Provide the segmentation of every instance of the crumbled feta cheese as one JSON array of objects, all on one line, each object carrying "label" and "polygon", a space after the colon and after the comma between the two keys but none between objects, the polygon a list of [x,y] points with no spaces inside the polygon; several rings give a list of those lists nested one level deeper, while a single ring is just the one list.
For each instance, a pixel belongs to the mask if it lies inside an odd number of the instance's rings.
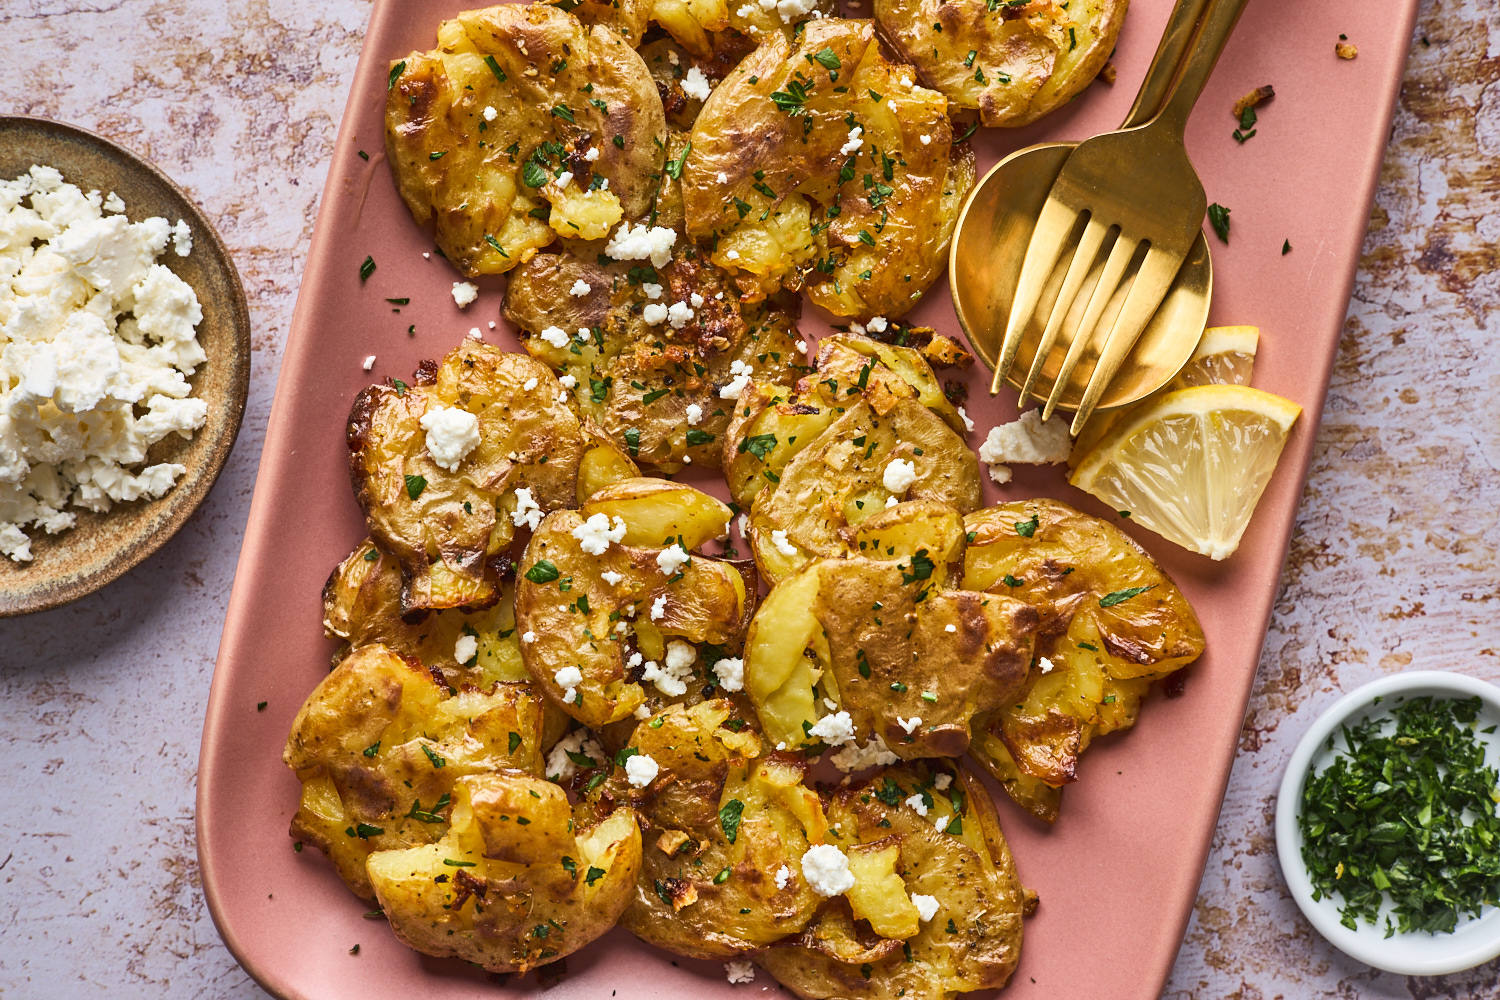
[{"label": "crumbled feta cheese", "polygon": [[499,114],[493,106],[486,106],[483,110],[483,116],[486,122],[491,122],[495,121]]},{"label": "crumbled feta cheese", "polygon": [[649,786],[659,773],[659,765],[651,756],[643,754],[635,754],[626,759],[625,766],[626,776],[630,785],[639,788]]},{"label": "crumbled feta cheese", "polygon": [[689,68],[680,83],[681,88],[687,96],[706,101],[713,89],[697,65]]},{"label": "crumbled feta cheese", "polygon": [[741,513],[736,522],[738,530],[742,538],[749,536],[749,521],[748,514]]},{"label": "crumbled feta cheese", "polygon": [[463,460],[480,442],[478,418],[460,407],[450,407],[435,405],[428,408],[419,420],[420,427],[426,432],[425,441],[426,450],[436,465],[450,472],[455,472]]},{"label": "crumbled feta cheese", "polygon": [[584,553],[597,556],[605,552],[611,542],[616,543],[622,542],[628,528],[621,518],[615,516],[612,528],[608,515],[596,513],[580,524],[574,527],[570,533],[579,543],[579,547]]},{"label": "crumbled feta cheese", "polygon": [[535,389],[538,384],[538,379],[535,377],[530,377],[522,386],[524,392],[529,392]]},{"label": "crumbled feta cheese", "polygon": [[632,716],[638,720],[644,721],[652,717],[652,713],[646,704],[638,705]]},{"label": "crumbled feta cheese", "polygon": [[922,721],[920,717],[914,716],[909,719],[902,719],[899,715],[895,718],[899,726],[909,735],[913,733],[920,725]]},{"label": "crumbled feta cheese", "polygon": [[703,296],[695,292],[689,296],[689,303],[694,309],[701,308],[704,304],[704,300]]},{"label": "crumbled feta cheese", "polygon": [[649,614],[650,620],[655,621],[659,620],[664,617],[667,600],[666,595],[661,595],[654,600]]},{"label": "crumbled feta cheese", "polygon": [[583,682],[583,675],[578,667],[570,665],[558,669],[554,675],[554,680],[558,686],[563,688],[563,703],[573,703],[577,696],[576,688]]},{"label": "crumbled feta cheese", "polygon": [[[740,19],[746,19],[754,15],[755,11],[755,7],[749,4],[745,4],[738,8],[735,13]],[[723,174],[720,175],[721,182],[723,182]]]},{"label": "crumbled feta cheese", "polygon": [[587,342],[589,339],[591,334],[589,328],[580,327],[577,331],[576,336],[580,342]]},{"label": "crumbled feta cheese", "polygon": [[[816,0],[772,0],[770,6],[776,10],[784,24],[791,24],[799,18],[815,12]],[[763,9],[768,7],[767,0],[759,0]]]},{"label": "crumbled feta cheese", "polygon": [[680,65],[680,58],[677,52],[673,49],[669,49],[667,53],[670,64],[674,66]]},{"label": "crumbled feta cheese", "polygon": [[592,289],[591,285],[587,282],[581,279],[576,279],[569,291],[571,296],[576,297],[580,297],[588,295]]},{"label": "crumbled feta cheese", "polygon": [[930,145],[932,140],[930,135],[923,135],[918,138],[922,145]]},{"label": "crumbled feta cheese", "polygon": [[900,501],[895,495],[888,497],[885,506],[886,508],[895,507]]},{"label": "crumbled feta cheese", "polygon": [[521,643],[530,644],[535,642],[537,638],[536,632],[528,630],[521,637]]},{"label": "crumbled feta cheese", "polygon": [[933,824],[934,828],[941,832],[946,832],[946,828],[952,823],[952,817],[948,815],[939,815],[934,818]]},{"label": "crumbled feta cheese", "polygon": [[365,358],[362,364],[362,369],[365,371],[369,371],[373,369],[376,359],[376,355],[370,355]]},{"label": "crumbled feta cheese", "polygon": [[924,922],[930,921],[935,915],[939,908],[939,903],[935,896],[919,894],[913,894],[910,899],[918,911],[920,920]]},{"label": "crumbled feta cheese", "polygon": [[888,322],[883,316],[876,316],[870,320],[866,328],[871,332],[877,333],[886,331],[888,327]]},{"label": "crumbled feta cheese", "polygon": [[691,403],[686,408],[685,415],[687,424],[691,427],[696,425],[701,422],[703,415],[702,406],[696,403]]},{"label": "crumbled feta cheese", "polygon": [[740,255],[738,251],[732,248],[725,251],[725,260],[736,260],[740,259]]},{"label": "crumbled feta cheese", "polygon": [[180,219],[172,229],[172,238],[174,251],[178,257],[186,257],[190,255],[192,248],[192,240],[191,229],[185,221]]},{"label": "crumbled feta cheese", "polygon": [[851,743],[832,756],[831,760],[835,766],[846,773],[863,770],[875,766],[886,766],[896,763],[898,759],[894,753],[890,752],[882,737],[876,733],[864,747]]},{"label": "crumbled feta cheese", "polygon": [[882,483],[885,488],[894,494],[903,495],[915,483],[917,476],[914,461],[907,461],[900,459],[893,459],[886,467],[883,473]]},{"label": "crumbled feta cheese", "polygon": [[451,291],[452,297],[459,308],[465,308],[477,299],[479,290],[475,284],[469,282],[461,281],[453,283]]},{"label": "crumbled feta cheese", "polygon": [[735,657],[721,659],[712,664],[712,669],[718,680],[718,686],[727,692],[735,692],[743,690],[744,671],[742,658]]},{"label": "crumbled feta cheese", "polygon": [[995,482],[1003,484],[1011,480],[1010,464],[1059,464],[1067,461],[1072,449],[1072,440],[1068,432],[1068,422],[1061,418],[1043,423],[1039,409],[1033,409],[1022,414],[1018,420],[992,428],[978,450],[979,459],[990,466],[990,475]]},{"label": "crumbled feta cheese", "polygon": [[572,171],[563,171],[554,179],[554,183],[560,188],[564,188],[570,185],[574,177]]},{"label": "crumbled feta cheese", "polygon": [[857,153],[864,146],[863,131],[861,126],[854,126],[849,130],[847,141],[840,149],[840,153],[844,155],[849,155]]},{"label": "crumbled feta cheese", "polygon": [[660,551],[657,556],[656,561],[658,567],[666,576],[671,576],[676,573],[686,564],[690,561],[690,556],[678,543]]},{"label": "crumbled feta cheese", "polygon": [[958,406],[957,412],[965,426],[967,432],[973,432],[975,425],[971,418],[967,415],[966,410],[963,406]]},{"label": "crumbled feta cheese", "polygon": [[939,790],[946,790],[951,784],[953,780],[952,774],[945,772],[939,772],[934,779],[934,787]]},{"label": "crumbled feta cheese", "polygon": [[104,200],[102,208],[106,211],[116,213],[123,213],[127,210],[125,204],[118,194],[112,191],[108,195]]},{"label": "crumbled feta cheese", "polygon": [[853,742],[855,738],[855,728],[848,711],[841,711],[835,714],[826,715],[820,719],[809,729],[808,733],[831,746],[838,746]]},{"label": "crumbled feta cheese", "polygon": [[905,804],[917,812],[919,816],[926,817],[929,811],[925,801],[920,793],[916,793],[905,799]]},{"label": "crumbled feta cheese", "polygon": [[955,624],[950,623],[945,626],[945,632],[950,633],[956,633],[957,629]]},{"label": "crumbled feta cheese", "polygon": [[798,555],[798,549],[791,543],[788,540],[786,531],[782,529],[774,529],[771,534],[772,543],[776,550],[783,555],[790,557],[794,557]]},{"label": "crumbled feta cheese", "polygon": [[554,348],[562,349],[568,346],[569,338],[566,332],[557,326],[550,326],[543,329],[539,334],[542,340]]},{"label": "crumbled feta cheese", "polygon": [[565,735],[553,746],[548,755],[546,765],[546,776],[554,780],[567,781],[580,769],[569,756],[569,752],[585,756],[597,763],[605,760],[606,756],[598,742],[592,738],[588,730],[579,728]]},{"label": "crumbled feta cheese", "polygon": [[1054,665],[1050,659],[1046,657],[1042,657],[1038,659],[1038,664],[1041,674],[1045,675],[1054,669]]},{"label": "crumbled feta cheese", "polygon": [[783,864],[774,876],[775,883],[778,890],[783,890],[791,883],[795,876],[791,869],[787,866]]},{"label": "crumbled feta cheese", "polygon": [[804,853],[801,863],[803,877],[811,888],[821,896],[830,897],[840,895],[855,885],[855,878],[849,870],[847,857],[838,847],[821,843],[810,848]]},{"label": "crumbled feta cheese", "polygon": [[[623,579],[623,575],[613,570],[605,570],[600,573],[601,578],[607,583],[612,586],[618,585]],[[623,631],[624,623],[619,623],[621,632]]]},{"label": "crumbled feta cheese", "polygon": [[585,153],[583,158],[585,161],[590,163],[597,162],[600,156],[600,149],[597,147],[590,147]]},{"label": "crumbled feta cheese", "polygon": [[663,227],[648,227],[643,223],[633,227],[626,221],[605,246],[605,255],[619,261],[650,259],[654,267],[661,268],[667,266],[678,235],[673,229]]},{"label": "crumbled feta cheese", "polygon": [[659,299],[663,293],[663,286],[658,283],[646,282],[642,284],[642,290],[648,299],[655,300]]},{"label": "crumbled feta cheese", "polygon": [[469,338],[477,341],[482,339],[482,334],[479,328],[475,327],[468,330],[468,336]]},{"label": "crumbled feta cheese", "polygon": [[721,171],[717,175],[716,181],[720,184],[728,184],[728,178],[726,173]]},{"label": "crumbled feta cheese", "polygon": [[676,302],[671,304],[668,310],[668,320],[673,329],[681,329],[694,318],[695,314],[692,308],[688,306],[686,302]]},{"label": "crumbled feta cheese", "polygon": [[730,370],[731,380],[719,392],[719,397],[725,399],[739,399],[744,390],[748,385],[753,374],[753,369],[744,362],[737,360],[731,362]]},{"label": "crumbled feta cheese", "polygon": [[559,383],[564,389],[571,390],[576,386],[577,382],[576,377],[570,374],[564,374],[558,378]]},{"label": "crumbled feta cheese", "polygon": [[642,318],[649,325],[658,325],[667,319],[669,315],[669,311],[667,307],[658,303],[648,303],[643,307]]},{"label": "crumbled feta cheese", "polygon": [[477,637],[465,634],[459,637],[455,644],[454,655],[456,661],[461,664],[466,664],[477,656],[478,646]]},{"label": "crumbled feta cheese", "polygon": [[727,982],[733,984],[749,983],[755,979],[755,968],[752,962],[747,960],[735,960],[726,963]]},{"label": "crumbled feta cheese", "polygon": [[517,506],[515,511],[510,515],[513,525],[519,527],[524,525],[532,530],[536,529],[544,513],[536,503],[530,489],[523,486],[515,491]]},{"label": "crumbled feta cheese", "polygon": [[496,322],[492,320],[487,322],[488,329],[492,330],[496,329]]}]

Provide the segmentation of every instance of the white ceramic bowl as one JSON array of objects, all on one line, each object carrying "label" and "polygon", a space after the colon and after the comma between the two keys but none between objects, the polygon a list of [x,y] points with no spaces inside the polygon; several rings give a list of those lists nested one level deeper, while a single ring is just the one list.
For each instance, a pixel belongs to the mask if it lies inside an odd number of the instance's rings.
[{"label": "white ceramic bowl", "polygon": [[[1444,975],[1471,968],[1500,956],[1500,909],[1488,906],[1479,918],[1461,919],[1453,934],[1397,933],[1386,939],[1383,921],[1372,926],[1361,922],[1355,931],[1340,924],[1338,898],[1313,899],[1313,887],[1302,858],[1303,839],[1298,822],[1305,776],[1325,766],[1333,756],[1327,747],[1328,737],[1343,725],[1391,710],[1397,698],[1429,696],[1457,699],[1481,697],[1479,730],[1500,722],[1500,688],[1470,676],[1440,671],[1413,671],[1386,677],[1363,686],[1339,699],[1317,719],[1300,741],[1290,760],[1279,791],[1276,818],[1276,836],[1279,862],[1287,885],[1303,914],[1328,941],[1350,956],[1373,967],[1403,975]],[[1487,741],[1486,764],[1500,766],[1500,732],[1479,738]],[[1371,704],[1379,696],[1381,704]]]}]

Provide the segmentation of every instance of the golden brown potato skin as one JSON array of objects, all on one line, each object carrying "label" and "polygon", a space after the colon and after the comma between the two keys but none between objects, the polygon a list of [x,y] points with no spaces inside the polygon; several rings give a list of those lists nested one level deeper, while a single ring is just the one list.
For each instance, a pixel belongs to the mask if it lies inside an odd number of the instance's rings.
[{"label": "golden brown potato skin", "polygon": [[[387,95],[386,144],[398,189],[419,225],[435,219],[437,244],[447,258],[465,275],[502,273],[525,261],[559,235],[601,239],[616,222],[645,216],[662,167],[665,117],[655,85],[632,44],[605,26],[586,27],[573,15],[546,4],[505,4],[464,12],[439,26],[437,50],[411,53],[391,68],[399,71]],[[594,174],[609,181],[608,190],[590,190]],[[573,180],[562,188],[554,180],[567,171]],[[493,122],[484,117],[487,106],[499,112]],[[583,159],[591,148],[599,153],[596,162]]]},{"label": "golden brown potato skin", "polygon": [[590,827],[584,812],[571,810],[566,793],[556,784],[523,774],[493,773],[462,778],[455,784],[451,826],[441,843],[373,854],[368,863],[370,879],[393,932],[406,944],[428,955],[460,958],[496,972],[523,972],[566,956],[610,930],[629,901],[641,862],[641,837],[633,812],[621,808]]},{"label": "golden brown potato skin", "polygon": [[[972,153],[955,150],[945,97],[913,84],[915,70],[885,60],[876,41],[873,22],[830,19],[810,21],[793,42],[773,32],[711,93],[693,127],[682,183],[688,235],[697,238],[717,237],[714,262],[754,275],[766,288],[807,286],[811,300],[839,317],[898,317],[911,308],[941,270],[957,213],[974,177]],[[859,148],[843,152],[852,140]]]},{"label": "golden brown potato skin", "polygon": [[[1078,758],[1094,737],[1133,725],[1149,683],[1187,665],[1201,655],[1206,641],[1195,613],[1177,586],[1131,538],[1110,524],[1055,500],[1039,499],[999,505],[967,516],[965,526],[973,539],[965,553],[963,587],[1018,599],[1035,607],[1041,616],[1034,665],[1021,692],[982,721],[986,735],[976,741],[972,753],[1022,805],[1049,822],[1055,819],[1059,802],[1055,790],[1077,779]],[[1052,667],[1043,672],[1042,658]]]},{"label": "golden brown potato skin", "polygon": [[[697,958],[732,958],[760,948],[803,928],[821,900],[799,875],[781,889],[775,885],[776,874],[784,866],[799,874],[801,856],[811,844],[823,843],[826,825],[818,795],[803,784],[807,764],[793,755],[774,753],[761,757],[761,744],[734,703],[720,698],[689,707],[671,706],[637,727],[628,745],[659,763],[659,777],[644,789],[630,786],[619,770],[598,790],[597,805],[608,808],[617,803],[633,805],[642,818],[644,861],[631,905],[620,924],[645,941],[674,953]],[[721,809],[739,802],[739,824],[731,842],[721,820]]]},{"label": "golden brown potato skin", "polygon": [[[730,370],[748,368],[754,377],[774,382],[795,379],[795,365],[804,360],[795,323],[800,302],[789,295],[745,303],[727,274],[680,237],[669,264],[658,270],[648,261],[599,263],[597,243],[587,251],[539,254],[512,274],[505,305],[507,318],[519,327],[525,349],[560,373],[577,379],[572,392],[577,408],[642,465],[670,474],[686,466],[717,468],[734,404],[719,394],[735,377]],[[690,302],[695,293],[703,298],[692,319],[679,329],[666,322],[647,324],[641,314],[648,303]],[[581,327],[596,331],[586,343],[573,338],[560,349],[539,336],[548,326],[574,333]],[[569,294],[577,280],[590,286],[583,297]],[[643,285],[661,285],[660,298],[649,299]],[[698,422],[688,423],[689,406],[698,407]]]},{"label": "golden brown potato skin", "polygon": [[544,701],[525,684],[496,683],[484,690],[468,686],[453,694],[420,664],[403,659],[378,643],[356,649],[317,686],[295,718],[283,757],[304,786],[301,801],[291,824],[290,835],[323,851],[350,889],[367,900],[376,898],[366,873],[366,859],[371,853],[431,843],[446,831],[455,781],[466,775],[504,769],[541,774],[545,734]]},{"label": "golden brown potato skin", "polygon": [[[517,489],[526,488],[543,511],[574,506],[584,438],[578,419],[559,397],[566,394],[547,367],[523,354],[508,354],[491,345],[466,340],[435,369],[424,366],[412,384],[371,385],[355,399],[347,431],[352,485],[379,549],[400,559],[403,569],[403,611],[488,606],[499,595],[493,572],[485,569],[486,558],[499,554],[513,538]],[[437,465],[427,450],[420,417],[435,406],[460,407],[478,417],[480,441],[453,473]],[[535,378],[533,390],[523,387]]]},{"label": "golden brown potato skin", "polygon": [[[953,994],[1005,986],[1019,962],[1023,919],[1036,898],[1021,886],[989,794],[976,778],[960,767],[908,764],[881,770],[865,781],[839,789],[828,804],[828,823],[842,833],[836,844],[849,855],[872,849],[899,850],[898,882],[888,896],[862,901],[874,905],[867,910],[852,894],[828,900],[803,934],[780,942],[757,956],[757,961],[797,996],[814,1000],[857,997],[866,1000],[948,1000]],[[911,907],[911,894],[931,895],[938,900],[938,911],[905,940],[879,937],[870,925],[893,920],[892,908]],[[923,797],[928,815],[922,816],[905,800],[912,795]],[[952,783],[937,789],[935,779],[945,773]],[[950,817],[940,832],[933,821]]]},{"label": "golden brown potato skin", "polygon": [[544,0],[551,5],[570,12],[585,25],[606,27],[618,34],[632,47],[639,48],[652,14],[653,0]]},{"label": "golden brown potato skin", "polygon": [[918,69],[923,84],[945,93],[953,109],[978,109],[983,125],[1012,127],[1028,124],[1070,100],[1095,78],[1112,53],[1128,8],[1128,0],[1032,0],[1019,4],[1002,1],[992,10],[990,0],[874,0],[874,14],[883,32],[899,52]]}]

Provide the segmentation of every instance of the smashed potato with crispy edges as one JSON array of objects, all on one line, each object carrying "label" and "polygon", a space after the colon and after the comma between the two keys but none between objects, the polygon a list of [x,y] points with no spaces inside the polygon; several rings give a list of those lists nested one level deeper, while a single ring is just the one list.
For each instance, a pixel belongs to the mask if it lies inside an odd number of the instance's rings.
[{"label": "smashed potato with crispy edges", "polygon": [[793,389],[752,383],[740,397],[725,440],[724,464],[732,495],[742,509],[749,508],[752,547],[758,568],[773,584],[791,575],[815,557],[838,558],[854,552],[854,533],[863,522],[892,504],[906,500],[933,500],[965,513],[980,506],[980,485],[976,456],[950,423],[963,426],[919,351],[838,335],[821,341],[814,373],[804,376]]},{"label": "smashed potato with crispy edges", "polygon": [[[506,298],[506,316],[520,328],[522,343],[530,353],[573,381],[572,395],[579,410],[641,465],[669,473],[687,466],[717,468],[735,401],[723,397],[724,388],[746,376],[775,382],[793,379],[804,346],[794,324],[799,303],[789,295],[746,304],[726,273],[691,246],[678,246],[667,264],[658,270],[649,261],[600,263],[596,253],[572,252],[540,254],[513,273]],[[687,310],[672,319],[662,315],[670,306]],[[585,341],[576,337],[579,330],[589,331]]]},{"label": "smashed potato with crispy edges", "polygon": [[964,526],[973,539],[965,552],[963,586],[1025,601],[1040,612],[1035,664],[1028,674],[1024,689],[984,719],[986,734],[970,751],[1022,806],[1048,822],[1056,819],[1061,787],[1077,779],[1078,759],[1094,737],[1132,726],[1150,682],[1187,665],[1201,655],[1206,642],[1197,617],[1178,587],[1133,540],[1110,524],[1055,500],[1039,499],[999,505],[967,516]]},{"label": "smashed potato with crispy edges", "polygon": [[753,48],[761,37],[773,34],[789,36],[810,19],[833,16],[837,7],[833,0],[781,0],[748,0],[656,0],[651,17],[670,34],[672,38],[696,59],[722,62],[727,70]]},{"label": "smashed potato with crispy edges", "polygon": [[[858,882],[847,894],[829,899],[806,930],[761,952],[755,960],[799,997],[814,999],[858,997],[873,1000],[947,1000],[956,994],[1005,986],[1019,962],[1024,918],[1035,906],[1035,895],[1021,885],[990,796],[975,777],[959,767],[904,765],[881,770],[863,782],[838,789],[828,805],[828,823],[840,836],[831,842],[845,852]],[[923,920],[918,901],[935,909]]]},{"label": "smashed potato with crispy edges", "polygon": [[1072,99],[1092,81],[1111,56],[1124,20],[1129,0],[1021,0],[874,0],[874,17],[897,50],[919,71],[922,82],[946,95],[952,109],[977,109],[985,126],[1019,126],[1028,124]]},{"label": "smashed potato with crispy edges", "polygon": [[795,756],[777,753],[760,756],[761,744],[731,701],[719,699],[689,707],[672,706],[636,728],[624,753],[649,757],[660,770],[646,787],[633,786],[619,770],[598,790],[599,805],[631,804],[642,817],[644,860],[632,902],[620,924],[643,940],[677,954],[698,958],[729,958],[752,952],[803,928],[821,901],[801,876],[801,857],[809,846],[824,842],[826,823],[818,795],[804,784],[806,763]]},{"label": "smashed potato with crispy edges", "polygon": [[[503,552],[520,524],[534,524],[542,512],[574,506],[585,435],[556,378],[544,365],[523,354],[506,353],[490,345],[467,340],[435,366],[424,363],[412,385],[393,381],[362,390],[352,408],[347,432],[353,488],[377,545],[402,561],[404,611],[488,605],[499,596],[494,573],[485,569],[486,560]],[[435,418],[441,410],[458,410],[458,420],[475,420],[477,437],[452,470],[440,464],[430,450],[431,432],[422,426],[423,417]],[[521,508],[522,490],[529,503]]]},{"label": "smashed potato with crispy edges", "polygon": [[585,813],[571,809],[566,793],[554,783],[520,774],[495,773],[462,778],[454,784],[451,827],[439,843],[373,854],[368,862],[369,878],[394,933],[407,945],[428,955],[460,958],[495,972],[523,972],[562,958],[599,937],[613,926],[630,899],[641,862],[641,838],[634,814],[627,808],[617,809],[593,826],[584,826]]},{"label": "smashed potato with crispy edges", "polygon": [[901,504],[864,523],[858,535],[859,556],[818,561],[775,587],[760,606],[747,635],[744,658],[745,683],[767,740],[790,747],[867,742],[878,736],[890,751],[903,759],[961,755],[970,747],[971,721],[977,713],[1011,701],[1026,679],[1038,617],[1035,609],[1011,598],[949,588],[946,567],[962,558],[963,530],[959,514],[936,503]]},{"label": "smashed potato with crispy edges", "polygon": [[503,768],[541,774],[543,746],[547,743],[545,701],[531,692],[529,684],[495,682],[483,689],[466,685],[454,693],[421,666],[378,644],[357,648],[318,685],[297,714],[282,757],[302,783],[301,801],[291,823],[290,836],[321,849],[349,888],[366,900],[376,898],[366,871],[366,859],[374,852],[428,844],[438,839],[448,826],[455,782],[464,776]]},{"label": "smashed potato with crispy edges", "polygon": [[534,533],[523,558],[516,600],[516,619],[525,666],[547,697],[577,720],[598,728],[627,717],[653,697],[647,684],[668,697],[679,697],[702,685],[701,647],[716,647],[737,640],[743,629],[748,596],[744,579],[733,565],[692,552],[705,541],[724,534],[730,517],[726,505],[686,486],[645,479],[624,483],[596,495],[579,511],[560,511],[548,516]]},{"label": "smashed potato with crispy edges", "polygon": [[412,53],[393,65],[386,109],[386,144],[399,192],[419,225],[435,220],[437,245],[464,275],[503,273],[525,261],[557,237],[599,239],[621,220],[645,217],[663,162],[665,117],[655,86],[633,44],[605,26],[585,27],[574,15],[544,4],[505,4],[464,12],[440,25],[436,50]]},{"label": "smashed potato with crispy edges", "polygon": [[937,277],[946,261],[946,247],[962,202],[974,180],[974,159],[967,146],[955,147],[944,96],[914,84],[915,70],[884,59],[871,21],[824,19],[809,22],[793,42],[779,32],[769,34],[710,95],[694,125],[681,183],[688,235],[698,239],[716,237],[714,262],[755,275],[764,288],[807,286],[810,299],[837,316],[895,318],[908,311]]},{"label": "smashed potato with crispy edges", "polygon": [[633,48],[639,48],[652,15],[654,0],[543,0],[548,4],[571,13],[587,26],[599,25],[608,28],[618,34]]}]

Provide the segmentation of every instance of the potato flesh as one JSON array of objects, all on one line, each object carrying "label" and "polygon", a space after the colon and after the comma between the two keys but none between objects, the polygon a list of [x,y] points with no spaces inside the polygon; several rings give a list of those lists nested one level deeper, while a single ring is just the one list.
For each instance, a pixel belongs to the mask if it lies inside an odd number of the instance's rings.
[{"label": "potato flesh", "polygon": [[1092,81],[1111,54],[1123,22],[1129,0],[1074,0],[1070,3],[1034,0],[1020,8],[992,9],[986,0],[874,0],[874,15],[897,50],[921,72],[923,80],[944,94],[954,109],[978,109],[984,126],[1017,126],[1028,124],[1072,98]]},{"label": "potato flesh", "polygon": [[813,20],[790,42],[780,33],[769,34],[710,95],[691,132],[693,147],[683,171],[683,195],[688,233],[695,238],[719,237],[715,260],[794,288],[806,282],[812,301],[838,316],[895,318],[908,311],[938,276],[958,209],[974,178],[971,154],[955,151],[944,97],[914,84],[911,68],[887,62],[875,41],[872,21]]},{"label": "potato flesh", "polygon": [[462,958],[496,972],[522,972],[566,956],[611,929],[629,900],[641,859],[641,835],[630,809],[618,809],[589,831],[577,826],[564,791],[551,782],[519,775],[489,774],[461,779],[455,786],[452,826],[441,842],[403,850],[378,852],[370,857],[369,872],[380,904],[399,939],[431,956]]},{"label": "potato flesh", "polygon": [[[1058,788],[1076,779],[1078,759],[1094,737],[1133,725],[1149,683],[1187,665],[1201,654],[1205,641],[1195,613],[1173,581],[1124,532],[1055,500],[1030,500],[1001,505],[966,517],[965,526],[974,539],[966,549],[963,586],[1016,598],[1036,606],[1041,616],[1036,665],[1029,673],[1024,690],[1012,702],[999,706],[984,722],[989,735],[975,745],[974,754],[1022,805],[1047,822],[1056,818],[1058,799],[1037,784]],[[1137,588],[1147,588],[1129,597],[1119,596]]]},{"label": "potato flesh", "polygon": [[498,683],[484,691],[469,688],[451,696],[427,671],[404,660],[389,649],[376,643],[356,649],[318,685],[297,714],[283,757],[304,784],[302,801],[292,823],[292,835],[321,849],[350,888],[366,899],[374,898],[364,865],[372,852],[430,843],[443,833],[448,821],[445,807],[457,778],[502,768],[540,773],[546,726],[543,702],[524,685]]},{"label": "potato flesh", "polygon": [[[581,232],[566,223],[581,221],[596,233],[609,217],[641,218],[648,212],[653,186],[648,177],[661,172],[665,119],[659,96],[641,59],[621,37],[605,27],[585,28],[575,16],[548,5],[506,5],[464,12],[439,27],[437,50],[407,54],[388,95],[386,113],[387,148],[400,192],[419,225],[435,218],[437,242],[447,258],[466,275],[502,273],[527,260],[559,234],[572,238]],[[565,172],[573,175],[567,189],[529,186],[527,163],[554,181]],[[551,225],[529,214],[550,201],[556,214]],[[609,181],[608,190],[589,191],[594,174]],[[500,112],[492,123],[483,114],[488,106]],[[599,150],[595,161],[582,159],[588,149]]]},{"label": "potato flesh", "polygon": [[728,505],[691,487],[654,479],[638,478],[616,484],[592,497],[579,512],[585,518],[602,513],[612,521],[618,517],[626,524],[626,532],[620,544],[629,546],[662,548],[673,542],[690,552],[709,541],[726,535],[731,516]]}]

